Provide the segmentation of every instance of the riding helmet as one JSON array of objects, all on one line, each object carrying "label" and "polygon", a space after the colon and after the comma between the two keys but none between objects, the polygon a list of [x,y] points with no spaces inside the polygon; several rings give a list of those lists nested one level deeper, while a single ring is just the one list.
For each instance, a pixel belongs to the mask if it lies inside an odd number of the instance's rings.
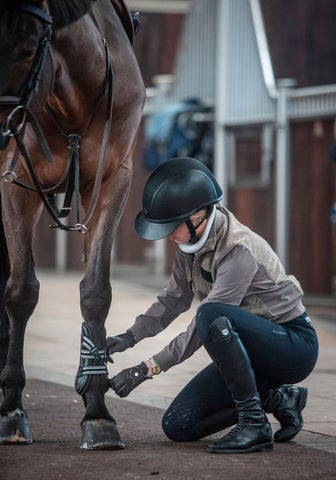
[{"label": "riding helmet", "polygon": [[188,157],[177,157],[166,161],[157,168],[150,176],[146,182],[142,198],[143,208],[136,218],[135,223],[135,229],[140,236],[149,240],[155,240],[163,238],[169,235],[181,225],[192,215],[201,209],[217,203],[223,198],[222,192],[213,174],[201,161]]}]

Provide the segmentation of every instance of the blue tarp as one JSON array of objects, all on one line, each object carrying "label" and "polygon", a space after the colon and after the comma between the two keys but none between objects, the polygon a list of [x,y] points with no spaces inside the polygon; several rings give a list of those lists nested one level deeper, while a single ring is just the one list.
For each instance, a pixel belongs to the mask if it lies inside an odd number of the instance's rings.
[{"label": "blue tarp", "polygon": [[193,156],[207,163],[212,163],[212,151],[202,152],[202,140],[206,137],[206,146],[205,150],[212,150],[213,144],[212,126],[201,124],[194,121],[194,114],[198,112],[208,112],[210,108],[204,106],[198,101],[193,99],[178,103],[165,105],[157,112],[150,117],[147,123],[145,131],[144,165],[147,170],[152,171],[168,159],[178,156]]}]

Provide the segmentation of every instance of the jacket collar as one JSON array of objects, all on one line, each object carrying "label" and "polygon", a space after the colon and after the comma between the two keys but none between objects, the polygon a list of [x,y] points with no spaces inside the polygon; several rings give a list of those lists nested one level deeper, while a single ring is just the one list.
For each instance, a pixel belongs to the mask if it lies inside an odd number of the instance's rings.
[{"label": "jacket collar", "polygon": [[214,250],[217,243],[219,237],[223,238],[223,227],[224,229],[224,236],[226,236],[228,232],[229,224],[229,217],[228,212],[225,208],[220,206],[216,206],[216,211],[215,218],[212,225],[208,238],[202,248],[194,254],[198,255],[208,251]]}]

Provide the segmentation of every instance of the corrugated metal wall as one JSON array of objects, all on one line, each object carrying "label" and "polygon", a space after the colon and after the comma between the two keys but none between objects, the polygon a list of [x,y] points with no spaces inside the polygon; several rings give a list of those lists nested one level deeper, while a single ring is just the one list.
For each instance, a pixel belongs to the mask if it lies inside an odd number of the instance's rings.
[{"label": "corrugated metal wall", "polygon": [[191,9],[186,19],[180,46],[180,54],[178,57],[175,70],[176,78],[174,89],[169,101],[178,101],[193,97],[201,98],[202,100],[210,103],[214,103],[215,85],[215,71],[216,39],[216,33],[213,26],[216,24],[217,0],[193,1]]},{"label": "corrugated metal wall", "polygon": [[226,124],[252,123],[273,120],[275,113],[275,102],[270,98],[264,80],[259,55],[256,37],[254,30],[249,0],[236,0],[227,2],[227,13],[228,17],[227,22],[228,27],[226,39],[228,43],[227,50],[228,54],[227,65],[227,93],[225,120]]},{"label": "corrugated metal wall", "polygon": [[332,116],[333,118],[336,114],[336,84],[331,85],[299,89],[295,89],[289,92],[291,101],[289,103],[289,117],[292,119],[307,119]]},{"label": "corrugated metal wall", "polygon": [[253,25],[249,0],[226,0],[225,5],[226,17],[221,25],[218,21],[219,5],[219,0],[195,0],[191,10],[187,17],[181,44],[181,48],[176,67],[176,81],[173,92],[168,101],[179,101],[191,96],[195,96],[209,103],[214,103],[216,88],[215,83],[218,42],[217,27],[225,29],[224,35],[227,53],[225,79],[225,124],[232,124],[252,123],[273,120],[275,113],[275,103],[269,96],[264,82]]},{"label": "corrugated metal wall", "polygon": [[[172,94],[166,101],[170,102],[179,101],[189,97],[196,97],[211,104],[215,104],[217,48],[223,47],[218,45],[218,28],[223,28],[225,32],[221,36],[226,44],[224,50],[228,58],[222,59],[226,66],[223,81],[224,95],[223,122],[225,126],[276,121],[276,100],[270,96],[265,84],[252,14],[250,0],[223,0],[223,6],[224,18],[218,20],[220,0],[194,0],[190,12],[186,18],[182,40],[175,70],[176,79]],[[289,94],[290,99],[289,114],[291,118],[309,118],[333,115],[336,110],[336,85],[311,88],[292,89]]]}]

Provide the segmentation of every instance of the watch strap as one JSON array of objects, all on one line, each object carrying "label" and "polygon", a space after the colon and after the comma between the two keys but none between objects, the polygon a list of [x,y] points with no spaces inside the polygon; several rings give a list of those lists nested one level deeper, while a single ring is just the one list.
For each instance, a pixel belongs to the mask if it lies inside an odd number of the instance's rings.
[{"label": "watch strap", "polygon": [[160,373],[161,373],[161,369],[159,365],[157,364],[153,358],[151,358],[147,361],[149,361],[153,374],[156,375]]}]

